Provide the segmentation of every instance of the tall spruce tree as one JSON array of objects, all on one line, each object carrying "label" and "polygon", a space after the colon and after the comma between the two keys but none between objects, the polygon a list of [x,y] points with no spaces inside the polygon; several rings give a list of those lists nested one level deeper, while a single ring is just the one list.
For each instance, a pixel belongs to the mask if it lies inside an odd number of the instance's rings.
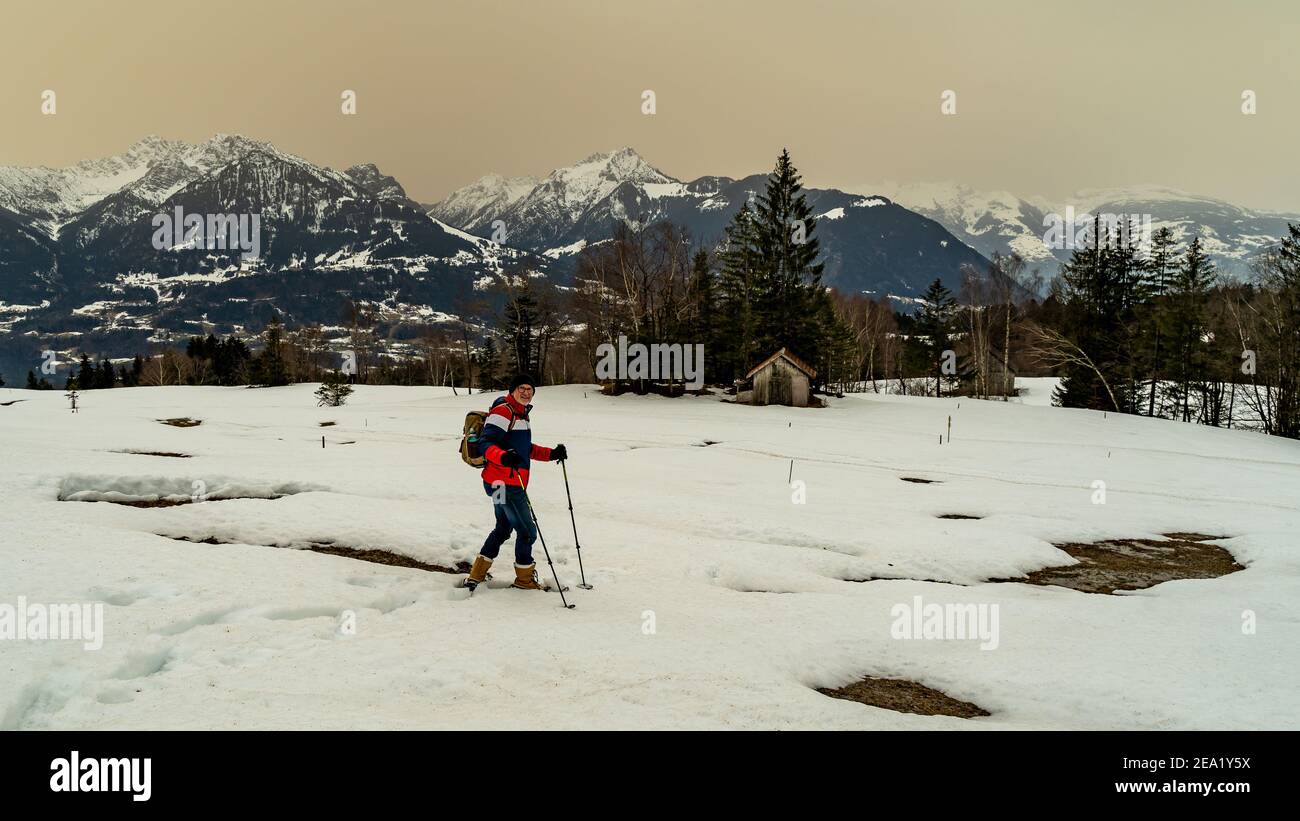
[{"label": "tall spruce tree", "polygon": [[541,352],[538,337],[543,322],[542,311],[526,279],[525,286],[508,301],[504,309],[501,332],[507,344],[510,361],[516,372],[534,373],[534,378],[541,379]]},{"label": "tall spruce tree", "polygon": [[724,239],[717,252],[715,346],[718,377],[727,381],[742,378],[753,365],[782,346],[811,362],[821,361],[821,348],[832,344],[836,324],[827,322],[821,282],[823,271],[815,219],[788,151],[782,151],[764,189],[752,202],[745,202],[726,229]]},{"label": "tall spruce tree", "polygon": [[272,316],[263,333],[264,348],[258,355],[254,363],[254,383],[265,386],[282,386],[288,384],[288,371],[283,352],[283,327],[277,314]]},{"label": "tall spruce tree", "polygon": [[759,362],[758,345],[757,310],[761,257],[758,248],[758,231],[753,212],[746,201],[726,229],[724,241],[718,251],[719,270],[716,294],[718,317],[714,332],[719,354],[718,376],[728,382],[743,378],[749,369]]},{"label": "tall spruce tree", "polygon": [[1138,278],[1136,257],[1119,237],[1109,234],[1098,216],[1094,221],[1090,234],[1072,253],[1061,274],[1061,293],[1065,308],[1062,332],[1095,366],[1101,375],[1080,363],[1063,365],[1059,382],[1053,400],[1061,406],[1132,411],[1133,369],[1126,360],[1130,347],[1127,319],[1134,304]]},{"label": "tall spruce tree", "polygon": [[110,361],[104,359],[100,361],[97,371],[97,379],[95,387],[103,389],[108,389],[116,387],[117,380],[117,376],[114,368]]},{"label": "tall spruce tree", "polygon": [[133,359],[130,366],[123,365],[119,372],[122,387],[139,387],[143,364],[140,358],[137,354]]},{"label": "tall spruce tree", "polygon": [[1174,391],[1176,406],[1181,405],[1182,421],[1190,421],[1190,397],[1193,385],[1203,374],[1206,364],[1206,309],[1207,295],[1216,278],[1214,267],[1207,254],[1202,251],[1201,240],[1197,236],[1184,255],[1172,281],[1167,307],[1162,316],[1164,333],[1169,340],[1175,386]]},{"label": "tall spruce tree", "polygon": [[860,345],[853,330],[840,316],[829,292],[820,288],[814,295],[816,306],[815,321],[819,338],[818,357],[813,362],[817,372],[816,381],[823,385],[835,384],[842,387],[845,382],[856,382],[863,376],[858,368],[857,352]]},{"label": "tall spruce tree", "polygon": [[1112,233],[1108,234],[1108,285],[1114,292],[1111,302],[1114,317],[1113,340],[1115,344],[1109,360],[1116,377],[1114,381],[1123,387],[1119,391],[1125,402],[1122,411],[1136,414],[1135,399],[1144,346],[1141,338],[1142,328],[1136,320],[1139,305],[1142,301],[1145,288],[1144,262],[1139,258],[1135,224],[1136,218],[1125,214],[1121,222],[1111,228]]},{"label": "tall spruce tree", "polygon": [[1174,237],[1170,228],[1166,226],[1156,231],[1152,238],[1151,248],[1144,266],[1143,296],[1145,304],[1141,312],[1139,321],[1149,330],[1150,344],[1146,360],[1149,377],[1147,416],[1154,416],[1159,377],[1163,367],[1162,334],[1158,315],[1166,299],[1170,282],[1178,263]]},{"label": "tall spruce tree", "polygon": [[95,365],[91,360],[88,355],[83,353],[80,361],[77,379],[78,389],[83,391],[93,389],[98,387],[98,376]]},{"label": "tall spruce tree", "polygon": [[802,189],[801,178],[793,164],[787,150],[783,150],[767,180],[765,191],[758,196],[755,211],[756,237],[761,260],[757,308],[758,330],[757,341],[764,356],[783,346],[810,361],[817,359],[822,340],[819,321],[821,282],[824,264],[819,262],[820,244],[815,234],[816,221]]},{"label": "tall spruce tree", "polygon": [[702,249],[697,251],[692,260],[692,272],[688,287],[687,305],[688,315],[686,326],[689,338],[685,341],[689,344],[699,344],[704,346],[705,356],[705,381],[712,381],[716,378],[713,360],[714,348],[713,326],[715,307],[714,273],[708,252]]},{"label": "tall spruce tree", "polygon": [[951,333],[957,306],[956,300],[940,278],[935,278],[921,297],[923,304],[915,319],[914,330],[918,338],[912,349],[921,353],[925,372],[934,376],[936,383],[936,396],[942,396],[942,386],[944,351],[952,350]]}]

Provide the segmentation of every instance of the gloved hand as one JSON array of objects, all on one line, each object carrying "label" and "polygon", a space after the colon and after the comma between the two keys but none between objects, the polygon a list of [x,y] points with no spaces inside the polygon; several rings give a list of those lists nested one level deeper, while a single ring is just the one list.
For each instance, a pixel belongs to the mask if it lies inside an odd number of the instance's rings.
[{"label": "gloved hand", "polygon": [[523,466],[523,459],[520,455],[513,451],[505,451],[500,457],[499,461],[503,467],[512,468],[517,468]]},{"label": "gloved hand", "polygon": [[563,461],[567,459],[567,451],[564,444],[559,444],[551,449],[550,458],[551,461]]}]

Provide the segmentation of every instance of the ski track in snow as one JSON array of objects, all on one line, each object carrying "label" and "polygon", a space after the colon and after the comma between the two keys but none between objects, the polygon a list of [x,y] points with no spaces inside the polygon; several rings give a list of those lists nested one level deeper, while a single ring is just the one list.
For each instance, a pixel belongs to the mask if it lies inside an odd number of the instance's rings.
[{"label": "ski track in snow", "polygon": [[[105,646],[89,652],[76,641],[0,641],[0,729],[79,728],[987,728],[1300,728],[1299,558],[1294,537],[1300,518],[1300,443],[1196,426],[1022,404],[853,394],[822,410],[740,407],[711,398],[606,397],[581,386],[540,389],[533,416],[538,444],[565,442],[588,590],[581,590],[561,473],[556,465],[535,464],[530,494],[573,611],[560,609],[558,596],[488,588],[467,602],[454,596],[460,577],[293,549],[311,542],[384,550],[445,567],[473,559],[492,519],[478,476],[452,453],[465,411],[488,406],[494,395],[452,396],[448,389],[361,386],[345,408],[317,408],[306,384],[278,389],[150,388],[87,392],[74,416],[60,394],[0,390],[1,411],[0,603],[103,602]],[[1246,570],[1217,579],[1176,581],[1116,596],[986,580],[1074,562],[1052,543],[1158,536],[1175,530],[1216,534]],[[891,639],[892,609],[920,595],[926,603],[997,603],[1001,611],[999,648],[983,652],[978,641]],[[908,678],[988,709],[993,715],[973,720],[907,715],[828,698],[813,689],[846,684],[865,675]],[[151,509],[57,498],[183,498],[195,480],[239,498]],[[155,420],[183,416],[204,420],[199,428],[170,428]],[[188,453],[184,461],[117,452],[133,449]],[[789,460],[807,503],[793,504]],[[1107,482],[1105,505],[1090,499],[1097,479]],[[1257,634],[1241,631],[1247,609],[1258,618]],[[346,612],[356,615],[356,634],[340,629]],[[937,444],[950,415],[955,439]],[[509,542],[496,573],[509,573]],[[538,542],[539,574],[551,578]]]}]

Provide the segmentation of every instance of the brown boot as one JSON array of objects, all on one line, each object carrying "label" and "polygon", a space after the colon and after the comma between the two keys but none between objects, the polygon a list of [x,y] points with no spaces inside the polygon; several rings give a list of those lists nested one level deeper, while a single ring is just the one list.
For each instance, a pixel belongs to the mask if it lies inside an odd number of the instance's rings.
[{"label": "brown boot", "polygon": [[524,566],[515,565],[516,579],[511,586],[520,589],[545,591],[549,590],[549,586],[543,583],[539,583],[536,571],[536,563]]},{"label": "brown boot", "polygon": [[465,580],[463,586],[473,588],[482,583],[486,580],[490,568],[492,564],[492,560],[487,558],[480,554],[475,559],[470,571],[469,575]]}]

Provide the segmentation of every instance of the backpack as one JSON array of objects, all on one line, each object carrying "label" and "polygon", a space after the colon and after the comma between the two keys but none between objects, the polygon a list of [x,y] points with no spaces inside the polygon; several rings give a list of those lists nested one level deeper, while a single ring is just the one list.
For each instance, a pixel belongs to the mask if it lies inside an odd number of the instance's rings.
[{"label": "backpack", "polygon": [[[464,421],[462,438],[458,448],[461,459],[468,465],[477,469],[483,469],[487,463],[485,457],[480,453],[479,442],[488,412],[475,410],[467,413]],[[507,433],[511,431],[515,422],[515,416],[513,410],[507,408],[510,413],[511,417]]]}]

